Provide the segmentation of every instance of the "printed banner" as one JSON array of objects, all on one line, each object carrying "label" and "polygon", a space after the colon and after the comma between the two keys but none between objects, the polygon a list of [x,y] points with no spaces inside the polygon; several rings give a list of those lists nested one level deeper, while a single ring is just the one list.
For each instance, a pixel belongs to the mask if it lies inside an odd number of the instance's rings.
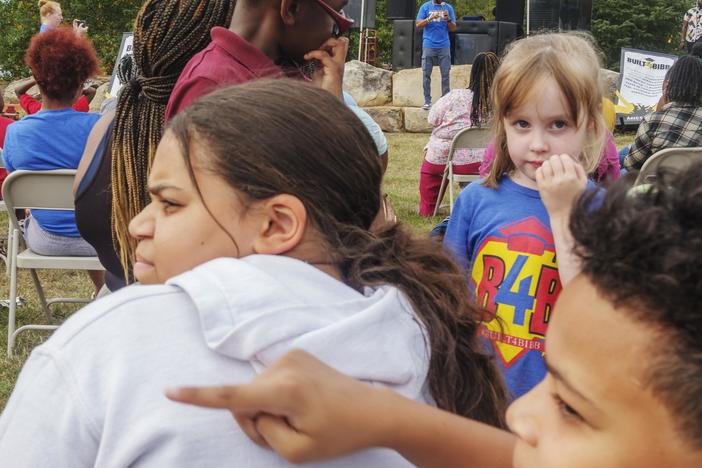
[{"label": "printed banner", "polygon": [[662,85],[667,72],[677,60],[678,56],[626,48],[621,48],[619,87],[616,104],[617,120],[625,124],[639,124],[645,115],[654,111],[657,103],[662,95]]},{"label": "printed banner", "polygon": [[120,48],[115,63],[108,91],[109,93],[109,97],[116,97],[123,84],[117,78],[117,69],[118,65],[124,56],[133,54],[133,33],[129,32],[125,32],[123,35]]}]

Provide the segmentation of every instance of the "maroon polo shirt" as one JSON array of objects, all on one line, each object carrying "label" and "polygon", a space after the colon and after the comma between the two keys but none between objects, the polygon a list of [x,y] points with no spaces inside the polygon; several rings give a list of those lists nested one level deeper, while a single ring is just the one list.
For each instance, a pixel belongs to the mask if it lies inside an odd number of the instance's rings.
[{"label": "maroon polo shirt", "polygon": [[196,99],[213,91],[218,88],[229,85],[245,83],[259,78],[281,76],[281,69],[259,49],[228,29],[221,27],[214,27],[211,31],[212,42],[203,50],[194,56],[188,63],[182,72],[172,92],[166,109],[165,118],[166,123],[175,115],[187,107]]}]

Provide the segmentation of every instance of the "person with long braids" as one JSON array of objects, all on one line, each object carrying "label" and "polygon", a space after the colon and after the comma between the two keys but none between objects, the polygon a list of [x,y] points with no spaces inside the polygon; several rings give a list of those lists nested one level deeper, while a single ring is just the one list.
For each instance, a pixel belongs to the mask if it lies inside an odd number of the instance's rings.
[{"label": "person with long braids", "polygon": [[[451,143],[455,135],[464,128],[485,126],[491,116],[490,88],[500,61],[494,52],[482,52],[476,56],[472,65],[469,85],[467,89],[454,89],[439,99],[429,112],[428,121],[434,128],[429,140],[424,149],[424,158],[420,171],[420,207],[419,212],[421,216],[429,216],[433,214],[444,170],[448,159]],[[482,149],[460,149],[454,156],[454,172],[458,174],[477,174],[482,156]]]},{"label": "person with long braids", "polygon": [[203,2],[196,0],[147,0],[138,14],[135,23],[133,61],[123,75],[130,75],[120,92],[116,111],[107,113],[98,122],[90,136],[74,185],[77,224],[84,238],[94,246],[106,271],[106,286],[111,291],[121,288],[129,281],[129,273],[136,243],[129,236],[127,227],[131,219],[148,203],[149,197],[146,188],[147,173],[161,137],[167,101],[178,77],[188,61],[209,44],[209,32],[213,27],[228,25],[236,2],[229,0],[214,0]]}]

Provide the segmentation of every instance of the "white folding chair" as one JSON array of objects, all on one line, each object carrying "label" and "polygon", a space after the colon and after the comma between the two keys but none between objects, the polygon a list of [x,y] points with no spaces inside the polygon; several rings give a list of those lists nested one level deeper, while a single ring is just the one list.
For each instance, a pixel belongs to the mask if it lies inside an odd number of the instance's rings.
[{"label": "white folding chair", "polygon": [[31,324],[22,326],[16,329],[17,285],[18,269],[29,269],[45,314],[50,324],[53,320],[49,307],[53,303],[87,303],[90,299],[64,298],[55,298],[47,301],[35,269],[104,270],[97,257],[82,257],[48,256],[40,255],[24,247],[25,241],[15,210],[28,209],[74,210],[72,186],[76,170],[29,171],[19,170],[11,173],[5,181],[2,190],[12,228],[11,242],[8,251],[10,266],[10,285],[7,356],[12,356],[16,335],[25,330],[55,330],[57,325],[43,325]]},{"label": "white folding chair", "polygon": [[660,175],[664,177],[668,177],[687,170],[694,161],[702,161],[702,147],[688,147],[684,148],[668,148],[655,153],[645,161],[634,184],[638,185],[652,182]]},{"label": "white folding chair", "polygon": [[485,149],[490,139],[490,132],[489,128],[484,128],[470,127],[461,130],[456,134],[452,141],[450,148],[447,162],[442,179],[433,215],[437,215],[448,185],[449,193],[449,212],[451,212],[453,207],[454,193],[453,195],[454,183],[469,183],[480,178],[479,174],[463,175],[453,173],[453,159],[456,151],[460,149]]}]

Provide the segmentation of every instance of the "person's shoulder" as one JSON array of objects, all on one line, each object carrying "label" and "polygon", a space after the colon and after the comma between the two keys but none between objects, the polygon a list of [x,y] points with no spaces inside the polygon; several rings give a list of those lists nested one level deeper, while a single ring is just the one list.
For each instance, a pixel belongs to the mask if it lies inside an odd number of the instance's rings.
[{"label": "person's shoulder", "polygon": [[84,112],[76,111],[74,110],[75,114],[73,114],[77,120],[78,119],[82,121],[94,123],[101,119],[101,114],[93,112]]},{"label": "person's shoulder", "polygon": [[56,115],[52,116],[53,119],[70,121],[73,128],[77,130],[79,129],[88,133],[91,131],[94,126],[100,119],[101,115],[97,113],[85,112],[81,112],[70,108],[63,117]]},{"label": "person's shoulder", "polygon": [[21,133],[28,129],[32,128],[36,122],[40,122],[44,119],[38,114],[31,114],[24,117],[19,120],[15,121],[10,125],[8,127],[8,136],[10,132],[14,133]]},{"label": "person's shoulder", "polygon": [[[89,341],[99,342],[112,336],[116,333],[124,336],[129,334],[129,326],[139,327],[139,317],[144,314],[164,316],[175,313],[182,308],[173,306],[182,301],[184,306],[187,300],[183,291],[176,287],[167,285],[156,285],[150,286],[132,285],[91,303],[73,315],[41,346],[52,352],[60,352],[65,349],[71,348],[73,343]],[[124,329],[115,330],[115,323],[119,323]]]},{"label": "person's shoulder", "polygon": [[462,203],[472,203],[478,200],[484,199],[487,197],[494,196],[496,192],[494,188],[484,185],[484,179],[480,179],[470,183],[459,193],[458,198]]}]

